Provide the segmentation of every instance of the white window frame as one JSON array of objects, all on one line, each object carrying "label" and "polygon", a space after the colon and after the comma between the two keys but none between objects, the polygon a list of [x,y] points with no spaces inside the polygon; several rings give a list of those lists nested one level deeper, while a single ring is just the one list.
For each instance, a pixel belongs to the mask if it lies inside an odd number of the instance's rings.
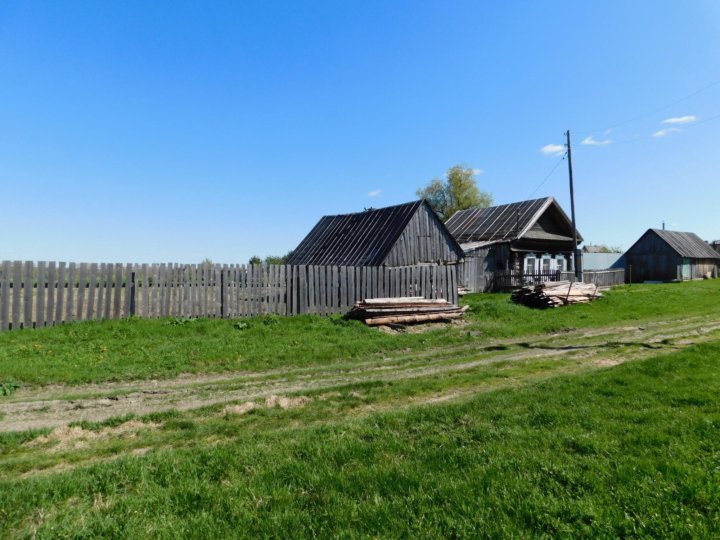
[{"label": "white window frame", "polygon": [[[542,261],[539,267],[539,273],[549,273],[553,271],[553,261],[554,263],[552,256],[548,253],[542,254],[541,261]],[[545,261],[547,261],[547,271],[545,268]]]},{"label": "white window frame", "polygon": [[[537,265],[538,257],[533,253],[529,253],[524,256],[523,262],[523,270],[525,274],[533,274],[537,273]],[[533,262],[532,268],[529,268],[529,264],[531,258]]]}]

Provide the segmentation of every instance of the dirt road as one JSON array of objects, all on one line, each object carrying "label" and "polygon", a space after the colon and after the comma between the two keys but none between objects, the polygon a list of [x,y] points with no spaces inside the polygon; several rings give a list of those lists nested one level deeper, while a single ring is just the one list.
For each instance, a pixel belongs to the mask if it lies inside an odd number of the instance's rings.
[{"label": "dirt road", "polygon": [[558,334],[481,343],[473,342],[449,348],[428,350],[410,355],[399,354],[357,362],[344,361],[321,366],[260,372],[184,375],[173,379],[64,386],[55,385],[22,389],[0,402],[0,431],[17,431],[38,428],[52,428],[78,421],[99,421],[132,413],[139,415],[172,409],[185,410],[234,401],[251,401],[271,396],[331,389],[336,387],[373,381],[387,381],[439,376],[447,373],[472,370],[494,363],[574,358],[585,369],[595,369],[677,350],[693,344],[720,338],[720,320],[703,317],[648,322],[634,328],[626,326],[574,331]]}]

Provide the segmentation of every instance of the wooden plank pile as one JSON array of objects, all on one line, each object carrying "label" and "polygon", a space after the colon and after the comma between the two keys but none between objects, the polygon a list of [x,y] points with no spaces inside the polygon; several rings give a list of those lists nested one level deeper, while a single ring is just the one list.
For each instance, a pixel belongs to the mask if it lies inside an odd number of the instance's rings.
[{"label": "wooden plank pile", "polygon": [[372,326],[396,324],[404,324],[453,319],[458,318],[467,310],[468,306],[459,307],[443,299],[426,299],[422,297],[405,297],[401,298],[386,298],[366,299],[355,303],[354,307],[348,312],[347,317],[363,321],[368,325]]},{"label": "wooden plank pile", "polygon": [[588,303],[597,298],[603,295],[597,291],[597,285],[578,282],[562,281],[555,282],[545,282],[533,287],[523,287],[513,292],[511,297],[514,302],[530,306],[536,308],[552,308],[571,304]]}]

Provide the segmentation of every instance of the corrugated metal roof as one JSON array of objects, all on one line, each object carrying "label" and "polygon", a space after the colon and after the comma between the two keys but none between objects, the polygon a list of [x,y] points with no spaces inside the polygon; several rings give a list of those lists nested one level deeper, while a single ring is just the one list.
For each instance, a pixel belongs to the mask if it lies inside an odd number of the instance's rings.
[{"label": "corrugated metal roof", "polygon": [[675,251],[682,257],[702,259],[720,259],[720,254],[695,234],[690,232],[685,232],[671,231],[659,229],[650,229],[669,245]]},{"label": "corrugated metal roof", "polygon": [[551,205],[555,205],[562,218],[570,225],[570,220],[553,197],[543,198],[484,208],[472,208],[456,212],[445,224],[452,235],[461,243],[465,243],[481,241],[510,241],[523,237]]},{"label": "corrugated metal roof", "polygon": [[[323,217],[299,245],[288,260],[288,264],[355,266],[380,266],[416,212],[426,201],[420,200],[409,203],[378,209],[369,210],[357,213],[328,216]],[[442,227],[442,222],[438,220],[438,224]]]}]

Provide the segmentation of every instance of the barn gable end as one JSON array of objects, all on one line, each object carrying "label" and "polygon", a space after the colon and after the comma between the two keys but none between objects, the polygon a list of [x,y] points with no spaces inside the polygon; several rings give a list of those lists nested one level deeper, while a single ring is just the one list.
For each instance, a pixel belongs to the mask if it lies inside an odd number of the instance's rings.
[{"label": "barn gable end", "polygon": [[463,251],[425,200],[355,213],[323,217],[297,247],[289,259],[287,264],[302,265],[371,266],[402,266],[430,262],[454,263],[463,258]]},{"label": "barn gable end", "polygon": [[657,229],[649,229],[627,250],[625,257],[627,264],[627,279],[632,282],[655,281],[664,281],[698,279],[708,275],[717,277],[718,265],[720,261],[720,254],[715,253],[710,246],[693,233],[672,231]]},{"label": "barn gable end", "polygon": [[427,203],[419,207],[389,252],[382,264],[389,266],[401,266],[427,263],[448,262],[458,262],[462,257],[462,251],[441,221]]}]

